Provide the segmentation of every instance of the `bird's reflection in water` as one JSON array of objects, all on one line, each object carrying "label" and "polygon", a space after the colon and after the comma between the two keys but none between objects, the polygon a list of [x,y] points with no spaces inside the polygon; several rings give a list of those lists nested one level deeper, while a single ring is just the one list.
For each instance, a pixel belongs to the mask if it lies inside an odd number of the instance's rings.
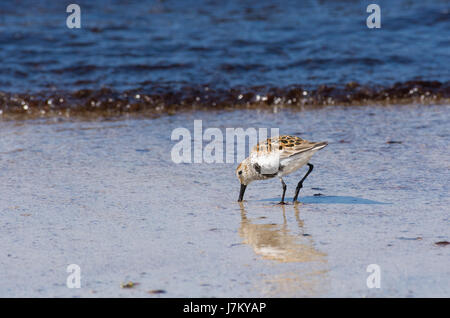
[{"label": "bird's reflection in water", "polygon": [[298,235],[291,223],[291,231],[289,228],[286,216],[286,210],[292,211],[291,206],[281,206],[282,214],[282,223],[278,224],[274,223],[254,223],[261,220],[261,218],[250,219],[247,215],[244,205],[240,202],[241,216],[241,224],[239,230],[239,234],[242,238],[244,243],[252,247],[255,253],[264,259],[276,261],[275,263],[302,263],[301,265],[292,267],[287,272],[285,267],[282,273],[266,275],[268,274],[262,274],[262,292],[268,296],[288,297],[303,296],[312,296],[320,294],[325,289],[327,278],[327,263],[326,254],[315,249],[312,237],[304,232],[304,224],[300,217],[299,205],[295,204],[293,208],[295,214],[296,224],[300,232]]},{"label": "bird's reflection in water", "polygon": [[283,220],[283,224],[260,224],[252,223],[252,219],[249,219],[243,204],[241,202],[241,225],[239,231],[240,236],[243,238],[245,244],[249,245],[254,249],[255,253],[265,258],[282,262],[298,262],[323,261],[326,255],[314,249],[312,239],[309,235],[304,233],[303,228],[303,222],[300,218],[299,208],[297,204],[294,205],[295,217],[301,234],[297,235],[290,232],[286,217],[286,210],[285,205],[281,205]]}]

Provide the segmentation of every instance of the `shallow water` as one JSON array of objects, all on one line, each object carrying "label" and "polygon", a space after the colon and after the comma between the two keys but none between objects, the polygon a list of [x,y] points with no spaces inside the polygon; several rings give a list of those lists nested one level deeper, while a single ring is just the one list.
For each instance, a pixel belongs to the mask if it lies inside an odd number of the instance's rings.
[{"label": "shallow water", "polygon": [[[257,111],[203,112],[197,112],[154,119],[125,119],[114,121],[73,121],[57,119],[26,121],[4,121],[0,127],[0,215],[0,296],[75,296],[94,297],[117,296],[151,297],[214,296],[237,297],[275,296],[330,296],[375,297],[381,296],[450,297],[449,247],[436,245],[438,241],[449,241],[449,176],[450,106],[409,106],[327,107],[299,112],[284,110],[277,112]],[[208,127],[279,127],[281,134],[295,134],[309,140],[327,140],[330,144],[312,157],[315,168],[300,193],[301,205],[276,206],[282,190],[278,179],[250,184],[243,205],[236,203],[239,187],[234,171],[237,164],[173,164],[169,153],[176,142],[170,140],[172,129],[185,127],[192,131],[195,119],[202,119],[204,130]],[[66,267],[73,262],[81,267],[82,289],[66,288]],[[381,289],[368,289],[366,284],[368,264],[379,264],[381,271]],[[286,178],[289,199],[304,170]],[[129,281],[140,283],[131,289],[121,289],[120,284]],[[146,292],[162,288],[166,293],[153,295]]]}]

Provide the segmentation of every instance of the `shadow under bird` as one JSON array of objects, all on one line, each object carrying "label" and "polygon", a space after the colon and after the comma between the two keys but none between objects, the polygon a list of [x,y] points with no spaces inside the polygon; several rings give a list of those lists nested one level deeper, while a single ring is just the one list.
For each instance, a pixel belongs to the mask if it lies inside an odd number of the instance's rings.
[{"label": "shadow under bird", "polygon": [[295,136],[285,135],[267,139],[253,147],[248,157],[242,161],[236,169],[236,173],[241,185],[238,201],[243,201],[245,191],[248,184],[256,180],[263,180],[278,177],[282,184],[283,192],[280,204],[284,204],[285,193],[287,187],[283,179],[283,177],[296,171],[306,164],[310,167],[307,172],[297,185],[293,202],[297,201],[298,195],[304,181],[311,172],[314,166],[308,162],[315,152],[327,146],[328,142],[311,142]]}]

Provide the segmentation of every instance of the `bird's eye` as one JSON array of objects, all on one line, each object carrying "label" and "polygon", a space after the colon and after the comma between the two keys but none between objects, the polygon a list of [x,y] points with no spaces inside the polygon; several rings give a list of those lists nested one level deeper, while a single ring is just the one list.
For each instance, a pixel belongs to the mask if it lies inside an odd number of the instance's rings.
[{"label": "bird's eye", "polygon": [[238,171],[238,174],[241,175],[242,173],[242,171]]}]

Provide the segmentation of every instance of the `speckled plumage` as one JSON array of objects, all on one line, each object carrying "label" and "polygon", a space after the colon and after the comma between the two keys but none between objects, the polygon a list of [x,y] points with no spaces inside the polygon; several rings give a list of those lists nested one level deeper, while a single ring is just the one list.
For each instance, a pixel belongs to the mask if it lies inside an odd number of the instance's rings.
[{"label": "speckled plumage", "polygon": [[285,185],[282,177],[296,171],[306,164],[310,166],[308,173],[312,170],[312,165],[308,163],[313,154],[327,145],[327,142],[311,142],[296,136],[285,135],[271,138],[259,143],[253,147],[248,157],[240,163],[235,173],[244,189],[241,185],[241,192],[245,191],[245,187],[252,181],[272,178],[276,176],[280,178],[283,185],[283,200],[284,198]]},{"label": "speckled plumage", "polygon": [[279,150],[280,160],[291,156],[301,152],[309,150],[315,146],[324,143],[322,142],[310,142],[299,137],[295,136],[288,135],[284,135],[268,139],[256,145],[252,148],[251,153],[256,152],[264,153]]}]

